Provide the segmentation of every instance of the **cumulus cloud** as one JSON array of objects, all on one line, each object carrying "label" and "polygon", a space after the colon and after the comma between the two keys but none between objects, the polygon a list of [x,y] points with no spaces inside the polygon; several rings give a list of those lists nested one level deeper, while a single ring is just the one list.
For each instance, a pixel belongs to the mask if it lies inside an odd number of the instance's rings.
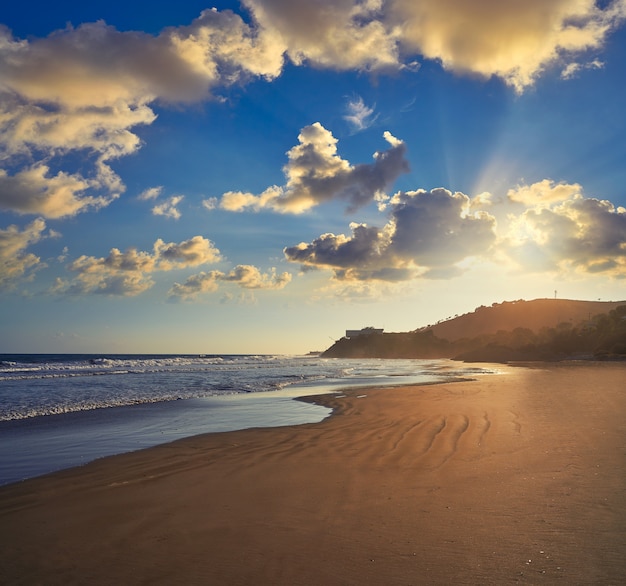
[{"label": "cumulus cloud", "polygon": [[391,199],[389,207],[390,217],[389,222],[381,228],[359,224],[351,224],[352,236],[324,234],[310,243],[303,243],[283,249],[287,260],[309,267],[331,269],[338,280],[357,280],[403,281],[422,276],[432,278],[446,278],[459,272],[458,263],[469,257],[486,254],[495,242],[496,219],[484,211],[471,211],[470,198],[462,193],[452,193],[444,188],[429,191],[400,192]]},{"label": "cumulus cloud", "polygon": [[[626,0],[615,0],[599,4],[591,0],[476,0],[317,0],[243,0],[251,16],[249,23],[231,11],[205,10],[187,26],[167,27],[156,36],[134,31],[120,31],[101,21],[56,31],[45,38],[18,39],[0,25],[0,155],[5,175],[19,182],[21,172],[39,175],[40,190],[54,194],[59,182],[64,181],[65,205],[52,204],[44,197],[35,198],[26,191],[26,203],[20,203],[23,196],[0,194],[0,206],[19,212],[59,218],[106,205],[125,190],[123,183],[110,167],[110,161],[137,151],[142,146],[134,128],[154,123],[153,103],[193,103],[215,97],[222,88],[253,78],[273,79],[281,74],[286,57],[297,65],[306,64],[340,70],[381,71],[412,66],[414,56],[440,61],[449,71],[499,77],[520,92],[548,67],[556,63],[568,78],[585,68],[602,66],[597,56],[588,55],[601,49],[607,37],[626,18]],[[268,200],[284,211],[302,210],[315,203],[316,193],[296,181],[277,196],[274,188],[252,200],[248,207],[263,207]],[[50,158],[63,156],[78,151],[93,163],[92,171],[81,175],[66,170],[49,172]],[[355,129],[367,126],[373,119],[373,111],[357,100],[348,116]],[[243,205],[250,194],[235,193],[224,198],[224,205]],[[30,166],[15,174],[17,160],[31,160]],[[351,188],[337,188],[344,196]]]},{"label": "cumulus cloud", "polygon": [[593,0],[478,0],[471,2],[464,0],[323,0],[312,3],[308,0],[244,0],[262,29],[271,31],[283,40],[288,57],[296,64],[308,62],[316,66],[375,71],[409,66],[414,55],[441,62],[446,69],[455,72],[499,77],[520,92],[534,83],[535,79],[552,64],[560,64],[565,70],[574,63],[583,68],[598,61],[593,58],[581,64],[588,52],[600,49],[611,31],[623,22],[626,15],[626,1],[614,0],[600,6]]},{"label": "cumulus cloud", "polygon": [[374,163],[352,165],[337,153],[337,139],[318,122],[303,128],[298,137],[299,143],[287,152],[288,162],[284,168],[286,182],[284,186],[271,186],[259,195],[240,192],[226,192],[219,203],[222,209],[234,211],[269,209],[284,213],[302,213],[322,203],[335,199],[346,200],[351,211],[369,203],[378,197],[403,173],[408,172],[409,168],[405,155],[406,145],[386,131],[383,136],[390,146],[388,150],[374,153]]},{"label": "cumulus cloud", "polygon": [[177,206],[184,199],[184,195],[177,195],[169,198],[165,201],[159,204],[155,205],[152,209],[152,214],[162,216],[169,218],[176,219],[180,219],[181,214]]},{"label": "cumulus cloud", "polygon": [[117,104],[143,105],[155,99],[173,102],[193,102],[205,99],[214,87],[230,84],[247,74],[273,78],[280,73],[283,63],[283,48],[267,31],[247,25],[241,17],[230,11],[206,10],[188,26],[166,28],[157,36],[131,31],[119,31],[101,21],[59,31],[46,38],[29,41],[13,39],[5,28],[2,32],[2,59],[0,63],[4,87],[33,102],[52,102],[76,108],[113,106]]},{"label": "cumulus cloud", "polygon": [[582,191],[582,187],[578,184],[568,184],[564,182],[556,183],[548,178],[530,185],[520,185],[507,191],[507,196],[510,201],[523,204],[530,207],[541,206],[549,206],[554,203],[563,201],[581,195]]},{"label": "cumulus cloud", "polygon": [[217,291],[221,282],[232,282],[245,289],[255,289],[276,290],[284,288],[291,280],[292,276],[289,272],[278,273],[273,266],[268,273],[263,273],[256,267],[252,265],[238,265],[227,273],[219,271],[202,272],[198,274],[190,276],[183,284],[175,283],[169,293],[170,299],[192,300],[204,293]]},{"label": "cumulus cloud", "polygon": [[453,193],[445,189],[440,188],[429,191],[421,190],[397,193],[391,201],[394,230],[392,242],[396,253],[431,269],[445,269],[468,257],[484,254],[495,241],[496,222],[493,216],[483,211],[471,211],[471,202],[468,196],[459,192]]},{"label": "cumulus cloud", "polygon": [[399,26],[385,24],[383,0],[320,0],[313,2],[306,0],[243,0],[243,4],[249,8],[260,27],[283,41],[286,53],[292,62],[298,65],[306,62],[319,67],[328,67],[342,70],[355,69],[368,71],[400,68],[400,60],[398,43],[401,31]]},{"label": "cumulus cloud", "polygon": [[31,270],[41,266],[41,259],[33,253],[26,252],[27,248],[45,237],[44,233],[46,226],[44,219],[36,219],[21,231],[17,226],[12,225],[5,229],[0,229],[0,289],[8,288],[18,279],[24,276]]},{"label": "cumulus cloud", "polygon": [[[3,159],[13,156],[43,152],[50,154],[61,154],[74,150],[89,151],[100,154],[100,160],[109,160],[133,153],[140,147],[140,139],[128,129],[141,124],[151,124],[157,117],[145,103],[126,103],[121,99],[111,104],[95,99],[93,104],[77,105],[60,98],[42,96],[40,103],[30,96],[12,92],[8,89],[0,94],[0,154]],[[92,80],[94,87],[98,87],[96,80]]]},{"label": "cumulus cloud", "polygon": [[600,274],[616,278],[626,278],[626,207],[617,207],[608,201],[584,196],[580,185],[555,182],[547,179],[530,185],[519,185],[508,191],[507,198],[499,199],[484,193],[471,200],[467,195],[442,189],[399,192],[390,199],[387,206],[388,221],[381,227],[357,223],[350,224],[351,234],[323,234],[314,240],[285,248],[284,253],[287,260],[301,265],[304,270],[323,269],[332,271],[335,280],[348,284],[366,282],[398,282],[421,278],[451,278],[466,270],[469,258],[500,262],[510,268],[512,262],[524,271],[569,274]]},{"label": "cumulus cloud", "polygon": [[[67,209],[56,205],[53,218],[73,214],[92,206],[93,195],[84,195],[84,190],[105,189],[110,192],[97,198],[101,205],[108,203],[124,189],[122,183],[107,164],[110,160],[135,152],[142,144],[132,129],[139,125],[151,123],[157,118],[149,105],[157,100],[174,103],[194,102],[210,98],[214,88],[226,86],[251,76],[276,77],[283,65],[283,48],[275,37],[260,29],[246,24],[241,17],[229,11],[206,10],[188,26],[165,29],[157,36],[134,32],[121,32],[103,22],[90,23],[56,32],[44,39],[16,40],[5,27],[0,27],[0,158],[9,162],[17,157],[27,156],[39,162],[30,170],[34,172],[45,167],[43,160],[72,151],[80,151],[90,156],[94,166],[92,181],[75,176],[78,185],[72,194],[73,202]],[[30,199],[28,204],[15,205],[16,197],[2,197],[1,204],[20,213],[35,213],[48,216],[48,205],[35,206],[41,199]],[[54,191],[54,184],[44,189]],[[39,181],[48,179],[45,172]]]},{"label": "cumulus cloud", "polygon": [[626,209],[614,206],[611,202],[594,198],[585,198],[577,193],[564,201],[559,201],[551,206],[537,206],[529,208],[511,222],[505,245],[506,253],[526,270],[589,273],[599,273],[619,278],[626,278]]},{"label": "cumulus cloud", "polygon": [[473,73],[488,77],[497,76],[520,92],[534,81],[550,64],[568,64],[578,62],[577,57],[590,51],[600,49],[610,32],[626,18],[626,1],[615,0],[600,8],[594,0],[511,0],[504,2],[500,0],[480,0],[473,2],[462,0],[392,0],[388,4],[387,21],[403,27],[401,41],[406,51],[415,51],[429,59],[439,60],[446,69],[462,73]]},{"label": "cumulus cloud", "polygon": [[180,243],[166,243],[159,238],[153,246],[155,255],[158,259],[160,270],[167,270],[197,266],[208,263],[214,263],[221,260],[221,254],[211,241],[198,235]]},{"label": "cumulus cloud", "polygon": [[239,265],[226,274],[220,277],[220,280],[234,282],[247,289],[283,289],[291,280],[291,274],[287,272],[277,274],[275,267],[271,268],[269,273],[262,274],[256,266],[248,265]]},{"label": "cumulus cloud", "polygon": [[[59,102],[52,96],[38,103],[14,90],[9,79],[3,81],[0,88],[0,161],[7,169],[26,160],[35,160],[13,175],[0,168],[5,183],[0,189],[0,207],[20,213],[30,213],[52,218],[71,216],[88,209],[97,209],[107,205],[125,191],[123,183],[109,165],[110,160],[135,152],[140,146],[140,139],[128,129],[132,126],[151,123],[156,117],[147,106],[120,103],[99,106],[89,105],[78,107]],[[82,152],[92,164],[88,176],[64,171],[54,174],[50,172],[49,163],[55,156],[59,160],[70,152]],[[7,59],[0,41],[0,75]]]},{"label": "cumulus cloud", "polygon": [[[250,24],[231,11],[205,10],[189,26],[169,27],[156,36],[133,31],[119,31],[101,21],[59,31],[44,39],[16,40],[5,27],[0,30],[0,71],[5,99],[17,100],[10,110],[18,112],[17,119],[42,116],[38,123],[12,123],[17,144],[39,139],[54,145],[99,145],[99,151],[110,147],[125,150],[135,148],[137,138],[125,130],[137,124],[151,122],[155,117],[147,105],[156,100],[175,103],[203,101],[216,89],[253,76],[273,79],[281,73],[286,53],[296,65],[305,61],[330,68],[364,70],[407,66],[406,55],[415,54],[440,61],[451,70],[501,76],[518,88],[528,84],[551,61],[600,47],[608,34],[626,17],[626,1],[614,0],[601,9],[593,0],[508,0],[480,0],[470,3],[463,0],[324,0],[244,0],[253,17]],[[45,129],[46,138],[36,139],[35,129]]]},{"label": "cumulus cloud", "polygon": [[[177,220],[181,218],[181,213],[178,206],[184,199],[184,195],[174,195],[158,203],[155,203],[151,209],[153,215],[160,216]],[[162,185],[144,190],[138,197],[139,200],[144,201],[156,201],[160,196],[163,190]]]},{"label": "cumulus cloud", "polygon": [[174,283],[167,296],[174,301],[174,299],[189,300],[194,299],[204,293],[208,293],[217,291],[219,287],[218,280],[215,275],[220,273],[216,271],[202,272],[191,276],[183,283]]},{"label": "cumulus cloud", "polygon": [[88,180],[77,174],[70,174],[60,171],[55,175],[51,175],[49,167],[43,164],[39,164],[27,168],[12,175],[0,168],[0,207],[23,214],[39,214],[48,218],[57,218],[74,215],[88,208],[98,209],[108,204],[119,195],[113,192],[103,196],[90,196],[84,195],[88,189],[100,189],[107,180],[106,176]]},{"label": "cumulus cloud", "polygon": [[69,270],[78,274],[70,281],[57,280],[54,292],[72,295],[97,294],[124,296],[135,296],[152,287],[154,282],[150,275],[155,272],[192,267],[221,261],[221,254],[211,241],[201,236],[196,236],[180,243],[166,243],[159,238],[154,244],[152,252],[141,251],[131,248],[123,252],[116,248],[112,249],[107,257],[81,256],[68,265]]}]

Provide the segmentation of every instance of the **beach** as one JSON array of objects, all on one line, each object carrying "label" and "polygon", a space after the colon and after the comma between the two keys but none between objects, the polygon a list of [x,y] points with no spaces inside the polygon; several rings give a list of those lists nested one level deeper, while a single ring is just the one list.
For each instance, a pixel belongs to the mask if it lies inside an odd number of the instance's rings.
[{"label": "beach", "polygon": [[97,460],[84,466],[0,488],[0,584],[226,584],[230,585],[473,584],[623,584],[626,580],[626,363],[580,363],[498,367],[502,374],[434,385],[357,389],[305,399],[335,409],[332,416],[318,423],[200,435],[144,450]]}]

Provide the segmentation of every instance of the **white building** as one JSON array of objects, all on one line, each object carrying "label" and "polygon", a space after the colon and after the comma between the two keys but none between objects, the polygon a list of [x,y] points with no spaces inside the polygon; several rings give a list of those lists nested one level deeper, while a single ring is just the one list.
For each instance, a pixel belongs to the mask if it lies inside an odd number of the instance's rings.
[{"label": "white building", "polygon": [[346,333],[345,337],[349,338],[353,338],[364,335],[372,335],[374,334],[379,335],[384,333],[384,329],[379,329],[369,326],[371,327],[366,327],[359,330],[346,330]]}]

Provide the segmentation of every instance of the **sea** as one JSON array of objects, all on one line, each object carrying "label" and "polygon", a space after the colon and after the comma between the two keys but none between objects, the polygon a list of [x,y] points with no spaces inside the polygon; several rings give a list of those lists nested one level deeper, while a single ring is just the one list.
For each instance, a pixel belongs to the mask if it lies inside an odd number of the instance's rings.
[{"label": "sea", "polygon": [[248,355],[147,355],[43,354],[0,354],[0,486],[63,469],[82,465],[99,458],[145,448],[199,434],[260,427],[271,427],[319,422],[332,413],[328,408],[294,399],[304,396],[339,392],[349,388],[386,387],[410,384],[429,384],[496,373],[487,369],[446,360],[333,359],[316,356]]}]

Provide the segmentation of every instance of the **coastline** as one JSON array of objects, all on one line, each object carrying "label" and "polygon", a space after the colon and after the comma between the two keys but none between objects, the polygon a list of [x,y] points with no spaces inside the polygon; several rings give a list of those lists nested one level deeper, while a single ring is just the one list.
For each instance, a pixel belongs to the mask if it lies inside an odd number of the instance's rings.
[{"label": "coastline", "polygon": [[197,436],[139,451],[106,458],[76,468],[0,488],[0,579],[8,584],[213,583],[238,584],[491,584],[518,583],[617,584],[626,580],[626,481],[624,474],[626,364],[620,363],[554,364],[497,368],[504,373],[471,381],[407,387],[353,389],[304,399],[333,409],[333,415],[320,422],[293,427],[254,429]]},{"label": "coastline", "polygon": [[274,427],[320,421],[329,414],[328,410],[292,400],[288,393],[268,392],[143,404],[62,414],[40,418],[35,425],[29,419],[0,422],[0,443],[5,448],[0,456],[0,486],[29,479],[86,464],[97,459],[143,449],[193,436],[256,427]]},{"label": "coastline", "polygon": [[[460,368],[449,361],[369,361],[310,361],[299,357],[217,356],[206,360],[180,355],[161,356],[147,355],[102,357],[97,355],[49,355],[42,357],[27,356],[8,365],[8,385],[3,385],[0,408],[0,486],[84,464],[99,458],[142,449],[196,435],[257,427],[272,427],[318,422],[329,415],[329,409],[293,399],[299,396],[337,391],[347,387],[390,386],[438,382],[475,372],[481,369]],[[28,388],[33,380],[36,389]]]}]

